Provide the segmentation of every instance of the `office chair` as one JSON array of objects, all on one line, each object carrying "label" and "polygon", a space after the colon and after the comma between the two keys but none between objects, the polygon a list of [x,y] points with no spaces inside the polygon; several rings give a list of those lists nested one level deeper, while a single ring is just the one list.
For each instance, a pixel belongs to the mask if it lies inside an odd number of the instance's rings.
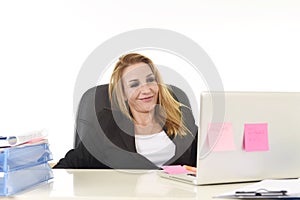
[{"label": "office chair", "polygon": [[[106,84],[102,85],[96,86],[87,90],[83,95],[81,99],[77,110],[77,114],[75,123],[75,127],[74,148],[78,146],[81,140],[84,135],[84,128],[80,127],[78,122],[81,120],[91,124],[96,123],[97,123],[97,113],[106,107],[110,108],[111,106],[108,93],[108,84]],[[187,96],[182,90],[175,86],[169,85],[168,84],[169,90],[170,88],[171,93],[176,100],[190,108],[190,104],[189,100]]]}]

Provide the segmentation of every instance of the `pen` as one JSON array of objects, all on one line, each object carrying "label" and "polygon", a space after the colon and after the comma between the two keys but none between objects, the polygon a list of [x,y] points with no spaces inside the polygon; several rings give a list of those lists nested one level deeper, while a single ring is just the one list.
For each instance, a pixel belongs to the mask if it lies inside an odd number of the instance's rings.
[{"label": "pen", "polygon": [[187,170],[191,172],[196,173],[197,171],[196,167],[189,166],[187,165],[183,165],[183,167]]},{"label": "pen", "polygon": [[283,196],[287,194],[287,191],[286,190],[272,191],[264,189],[258,189],[260,190],[252,191],[236,191],[235,194],[237,196],[249,196],[247,195],[252,196]]}]

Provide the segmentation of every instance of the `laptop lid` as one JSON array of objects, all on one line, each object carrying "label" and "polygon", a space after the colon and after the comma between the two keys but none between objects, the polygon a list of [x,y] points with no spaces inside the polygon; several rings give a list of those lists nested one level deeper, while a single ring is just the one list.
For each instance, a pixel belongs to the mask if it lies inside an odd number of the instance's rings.
[{"label": "laptop lid", "polygon": [[201,95],[201,100],[198,155],[196,184],[208,184],[219,183],[240,182],[260,180],[270,178],[291,178],[300,177],[300,93],[291,92],[204,92]]},{"label": "laptop lid", "polygon": [[174,174],[159,173],[163,177],[198,185],[253,181],[271,178],[291,178],[300,177],[300,93],[292,92],[202,92],[200,100],[200,116],[198,140],[197,171],[196,176],[181,174]]}]

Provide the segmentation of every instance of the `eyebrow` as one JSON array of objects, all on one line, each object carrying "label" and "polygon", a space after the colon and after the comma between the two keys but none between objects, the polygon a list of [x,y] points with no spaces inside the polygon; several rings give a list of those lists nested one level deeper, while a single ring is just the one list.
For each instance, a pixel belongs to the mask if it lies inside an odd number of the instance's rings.
[{"label": "eyebrow", "polygon": [[139,80],[137,79],[133,79],[128,82],[135,82]]},{"label": "eyebrow", "polygon": [[[149,74],[145,77],[147,78],[153,75],[154,77],[154,74],[152,73],[150,74]],[[134,82],[139,80],[137,79],[133,79],[128,82]]]},{"label": "eyebrow", "polygon": [[150,74],[149,74],[145,77],[149,77],[153,75],[154,77],[154,74],[152,73]]}]

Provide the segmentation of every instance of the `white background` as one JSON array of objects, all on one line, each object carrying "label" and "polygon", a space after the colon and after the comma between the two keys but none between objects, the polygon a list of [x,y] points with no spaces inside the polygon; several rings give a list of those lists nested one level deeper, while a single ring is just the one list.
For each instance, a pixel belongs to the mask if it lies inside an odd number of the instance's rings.
[{"label": "white background", "polygon": [[[74,129],[73,95],[76,78],[82,65],[91,52],[105,41],[118,34],[138,28],[160,28],[172,30],[181,33],[198,43],[207,53],[213,61],[221,76],[225,90],[260,91],[300,91],[299,87],[300,83],[299,73],[300,61],[299,57],[300,47],[300,1],[296,0],[208,0],[204,1],[194,0],[153,0],[149,1],[133,0],[112,0],[108,1],[84,0],[54,0],[50,1],[16,0],[6,1],[2,0],[0,6],[0,135],[4,134],[21,133],[46,127],[49,133],[49,139],[55,162],[62,157],[72,148]],[[162,64],[158,57],[156,61],[154,55],[153,61]],[[195,85],[195,91],[203,88]],[[175,64],[168,60],[168,65]]]}]

